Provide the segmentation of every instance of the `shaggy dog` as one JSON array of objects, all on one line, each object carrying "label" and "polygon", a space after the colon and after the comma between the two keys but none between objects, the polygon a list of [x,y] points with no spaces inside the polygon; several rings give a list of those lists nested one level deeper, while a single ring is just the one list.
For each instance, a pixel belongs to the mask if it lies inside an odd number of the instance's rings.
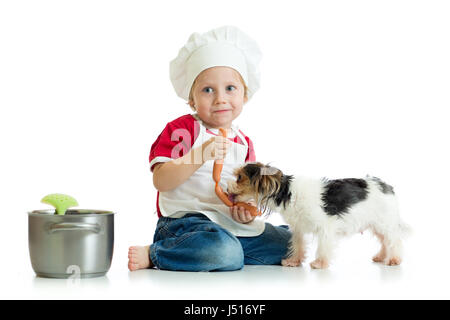
[{"label": "shaggy dog", "polygon": [[228,181],[228,193],[232,200],[246,202],[253,198],[263,212],[280,212],[285,220],[289,224],[292,234],[288,257],[281,262],[283,266],[299,266],[305,259],[305,246],[304,235],[311,232],[318,237],[318,246],[315,260],[309,264],[314,269],[328,268],[338,236],[349,235],[370,229],[381,243],[381,250],[373,257],[373,261],[383,263],[390,266],[400,264],[402,259],[401,250],[402,238],[409,228],[400,219],[397,201],[393,188],[378,178],[368,176],[363,179],[352,178],[331,180],[325,179],[317,179],[283,174],[279,169],[258,162],[247,164],[234,170],[235,180]]}]

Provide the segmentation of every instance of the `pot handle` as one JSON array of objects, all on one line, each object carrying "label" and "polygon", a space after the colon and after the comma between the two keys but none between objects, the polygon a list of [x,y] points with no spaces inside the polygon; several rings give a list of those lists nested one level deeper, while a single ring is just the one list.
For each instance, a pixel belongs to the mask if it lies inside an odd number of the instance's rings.
[{"label": "pot handle", "polygon": [[54,223],[56,224],[51,224],[48,229],[49,233],[52,233],[60,231],[90,231],[95,233],[99,233],[101,228],[99,224],[81,223]]}]

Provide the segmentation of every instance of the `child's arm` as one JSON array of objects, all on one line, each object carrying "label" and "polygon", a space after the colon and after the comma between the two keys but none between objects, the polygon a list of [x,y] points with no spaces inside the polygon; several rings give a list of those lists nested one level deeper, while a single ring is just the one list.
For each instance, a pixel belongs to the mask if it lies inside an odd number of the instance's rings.
[{"label": "child's arm", "polygon": [[208,160],[220,159],[224,159],[231,144],[229,140],[220,136],[218,136],[210,139],[198,147],[192,149],[182,157],[168,162],[156,164],[153,170],[153,183],[156,189],[161,192],[169,191],[174,189],[183,183],[199,168]]}]

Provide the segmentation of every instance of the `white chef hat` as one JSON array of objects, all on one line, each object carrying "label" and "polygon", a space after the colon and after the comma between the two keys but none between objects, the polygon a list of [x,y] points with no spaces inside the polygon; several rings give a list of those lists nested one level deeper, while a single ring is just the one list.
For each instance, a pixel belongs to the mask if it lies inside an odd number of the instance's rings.
[{"label": "white chef hat", "polygon": [[247,94],[248,100],[259,89],[260,81],[260,75],[258,67],[262,54],[256,42],[237,28],[232,26],[224,26],[212,30],[202,34],[194,33],[190,36],[187,42],[180,50],[177,57],[170,62],[170,78],[177,95],[187,101],[193,83],[196,78],[202,71],[215,66],[224,66],[233,68],[240,73],[248,89]]}]

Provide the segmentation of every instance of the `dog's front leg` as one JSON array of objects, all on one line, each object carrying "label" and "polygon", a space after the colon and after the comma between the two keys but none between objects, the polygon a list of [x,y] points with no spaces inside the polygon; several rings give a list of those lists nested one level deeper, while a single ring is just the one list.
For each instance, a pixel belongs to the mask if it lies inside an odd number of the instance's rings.
[{"label": "dog's front leg", "polygon": [[292,233],[292,237],[290,243],[288,257],[281,262],[283,266],[288,266],[293,267],[301,265],[305,258],[305,250],[304,237],[302,232],[296,231],[294,230]]},{"label": "dog's front leg", "polygon": [[335,240],[332,234],[328,232],[322,231],[324,232],[319,232],[318,237],[318,246],[316,254],[316,258],[310,265],[312,269],[324,269],[329,267],[329,265],[334,247]]}]

